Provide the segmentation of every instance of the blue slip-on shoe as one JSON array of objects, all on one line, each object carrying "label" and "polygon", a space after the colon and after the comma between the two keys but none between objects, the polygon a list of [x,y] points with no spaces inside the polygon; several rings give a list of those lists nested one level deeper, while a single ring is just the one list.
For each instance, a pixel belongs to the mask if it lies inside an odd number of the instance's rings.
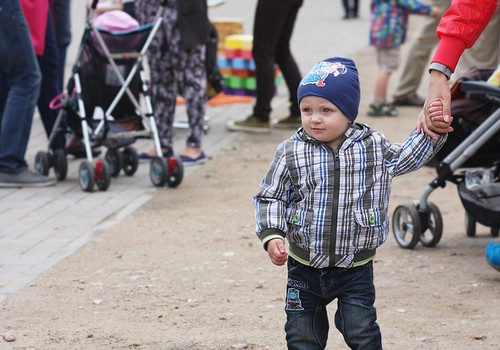
[{"label": "blue slip-on shoe", "polygon": [[[138,155],[139,162],[141,162],[142,163],[151,161],[157,155],[153,156],[152,156],[145,152],[143,152]],[[163,158],[164,158],[168,159],[173,156],[173,152],[171,148],[169,147],[162,147],[163,153]]]},{"label": "blue slip-on shoe", "polygon": [[182,160],[183,165],[188,166],[193,165],[197,165],[205,163],[207,160],[207,159],[206,155],[202,152],[197,158],[192,158],[187,156],[181,155],[180,156],[181,162]]},{"label": "blue slip-on shoe", "polygon": [[496,270],[500,272],[500,244],[495,242],[491,242],[486,246],[485,250],[486,258],[489,264]]}]

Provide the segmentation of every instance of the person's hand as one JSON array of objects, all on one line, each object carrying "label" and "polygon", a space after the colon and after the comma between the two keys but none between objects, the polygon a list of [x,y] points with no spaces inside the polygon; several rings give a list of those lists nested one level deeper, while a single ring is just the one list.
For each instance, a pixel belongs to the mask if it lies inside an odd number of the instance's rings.
[{"label": "person's hand", "polygon": [[453,120],[453,117],[449,116],[443,114],[443,107],[442,102],[438,100],[431,103],[428,111],[429,113],[429,117],[431,124],[426,126],[430,129],[441,134],[453,131],[451,124]]},{"label": "person's hand", "polygon": [[426,134],[434,139],[438,139],[437,133],[441,133],[441,134],[453,131],[451,127],[446,128],[446,130],[435,128],[429,116],[429,110],[431,102],[440,101],[442,108],[443,121],[451,123],[451,110],[450,106],[451,102],[451,95],[449,83],[445,75],[441,72],[432,69],[429,79],[429,88],[425,103],[422,111],[418,117],[417,124],[417,133],[419,133],[423,130]]},{"label": "person's hand", "polygon": [[270,258],[273,264],[280,266],[284,265],[287,261],[288,257],[288,255],[286,251],[285,244],[284,240],[279,238],[278,238],[270,240],[267,244],[267,251]]},{"label": "person's hand", "polygon": [[431,13],[429,15],[435,18],[440,18],[440,17],[442,14],[442,12],[440,8],[436,6],[433,6],[432,9]]},{"label": "person's hand", "polygon": [[437,140],[438,136],[434,133],[444,134],[453,131],[451,124],[453,120],[453,117],[443,114],[443,105],[441,101],[438,100],[431,103],[428,110],[428,118],[426,118],[423,111],[419,114],[418,119],[419,126],[422,122],[422,128],[427,135]]}]

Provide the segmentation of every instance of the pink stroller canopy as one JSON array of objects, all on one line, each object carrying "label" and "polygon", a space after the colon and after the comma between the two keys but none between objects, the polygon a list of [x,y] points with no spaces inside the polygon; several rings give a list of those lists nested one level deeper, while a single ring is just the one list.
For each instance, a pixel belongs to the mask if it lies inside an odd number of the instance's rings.
[{"label": "pink stroller canopy", "polygon": [[98,28],[109,32],[114,33],[133,30],[140,27],[139,23],[132,17],[124,11],[116,10],[105,12],[97,17],[93,20],[93,24]]}]

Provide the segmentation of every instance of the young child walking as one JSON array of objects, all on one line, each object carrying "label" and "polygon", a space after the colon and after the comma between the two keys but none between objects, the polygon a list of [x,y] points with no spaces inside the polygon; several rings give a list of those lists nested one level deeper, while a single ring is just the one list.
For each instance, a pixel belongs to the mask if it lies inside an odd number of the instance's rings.
[{"label": "young child walking", "polygon": [[[381,333],[376,322],[375,291],[373,280],[373,261],[377,247],[387,240],[389,228],[389,200],[392,178],[419,169],[443,146],[452,118],[442,117],[442,103],[432,104],[428,128],[435,131],[446,131],[435,139],[422,132],[413,131],[407,140],[400,144],[392,143],[381,133],[365,124],[356,123],[360,100],[360,87],[357,69],[354,62],[349,58],[335,57],[319,62],[301,81],[298,90],[302,127],[289,139],[281,143],[254,199],[257,233],[273,264],[280,266],[288,262],[288,277],[285,308],[287,316],[285,328],[288,349],[314,350],[326,348],[329,326],[326,306],[337,298],[338,308],[333,321],[351,349],[382,349]],[[285,238],[288,242],[288,252],[285,246]]]},{"label": "young child walking", "polygon": [[408,25],[408,17],[410,13],[429,15],[438,19],[441,14],[440,8],[436,6],[432,7],[421,3],[417,0],[372,0],[371,5],[371,14],[370,45],[375,47],[376,51],[379,68],[379,72],[375,83],[373,103],[369,105],[368,116],[397,116],[397,111],[393,103],[387,103],[386,97],[391,74],[398,69],[400,58],[400,46],[405,42]]}]

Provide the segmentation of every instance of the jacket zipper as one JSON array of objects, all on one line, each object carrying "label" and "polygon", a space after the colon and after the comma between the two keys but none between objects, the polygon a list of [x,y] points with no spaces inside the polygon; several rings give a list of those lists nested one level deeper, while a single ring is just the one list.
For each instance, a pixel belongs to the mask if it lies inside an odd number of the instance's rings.
[{"label": "jacket zipper", "polygon": [[340,185],[340,167],[339,154],[338,150],[334,149],[332,151],[334,159],[333,171],[334,171],[333,177],[334,181],[333,188],[333,204],[332,221],[331,225],[332,229],[330,240],[330,266],[335,266],[336,262],[336,256],[335,252],[336,248],[337,224],[338,218],[338,210],[339,206],[338,203],[339,199]]}]

